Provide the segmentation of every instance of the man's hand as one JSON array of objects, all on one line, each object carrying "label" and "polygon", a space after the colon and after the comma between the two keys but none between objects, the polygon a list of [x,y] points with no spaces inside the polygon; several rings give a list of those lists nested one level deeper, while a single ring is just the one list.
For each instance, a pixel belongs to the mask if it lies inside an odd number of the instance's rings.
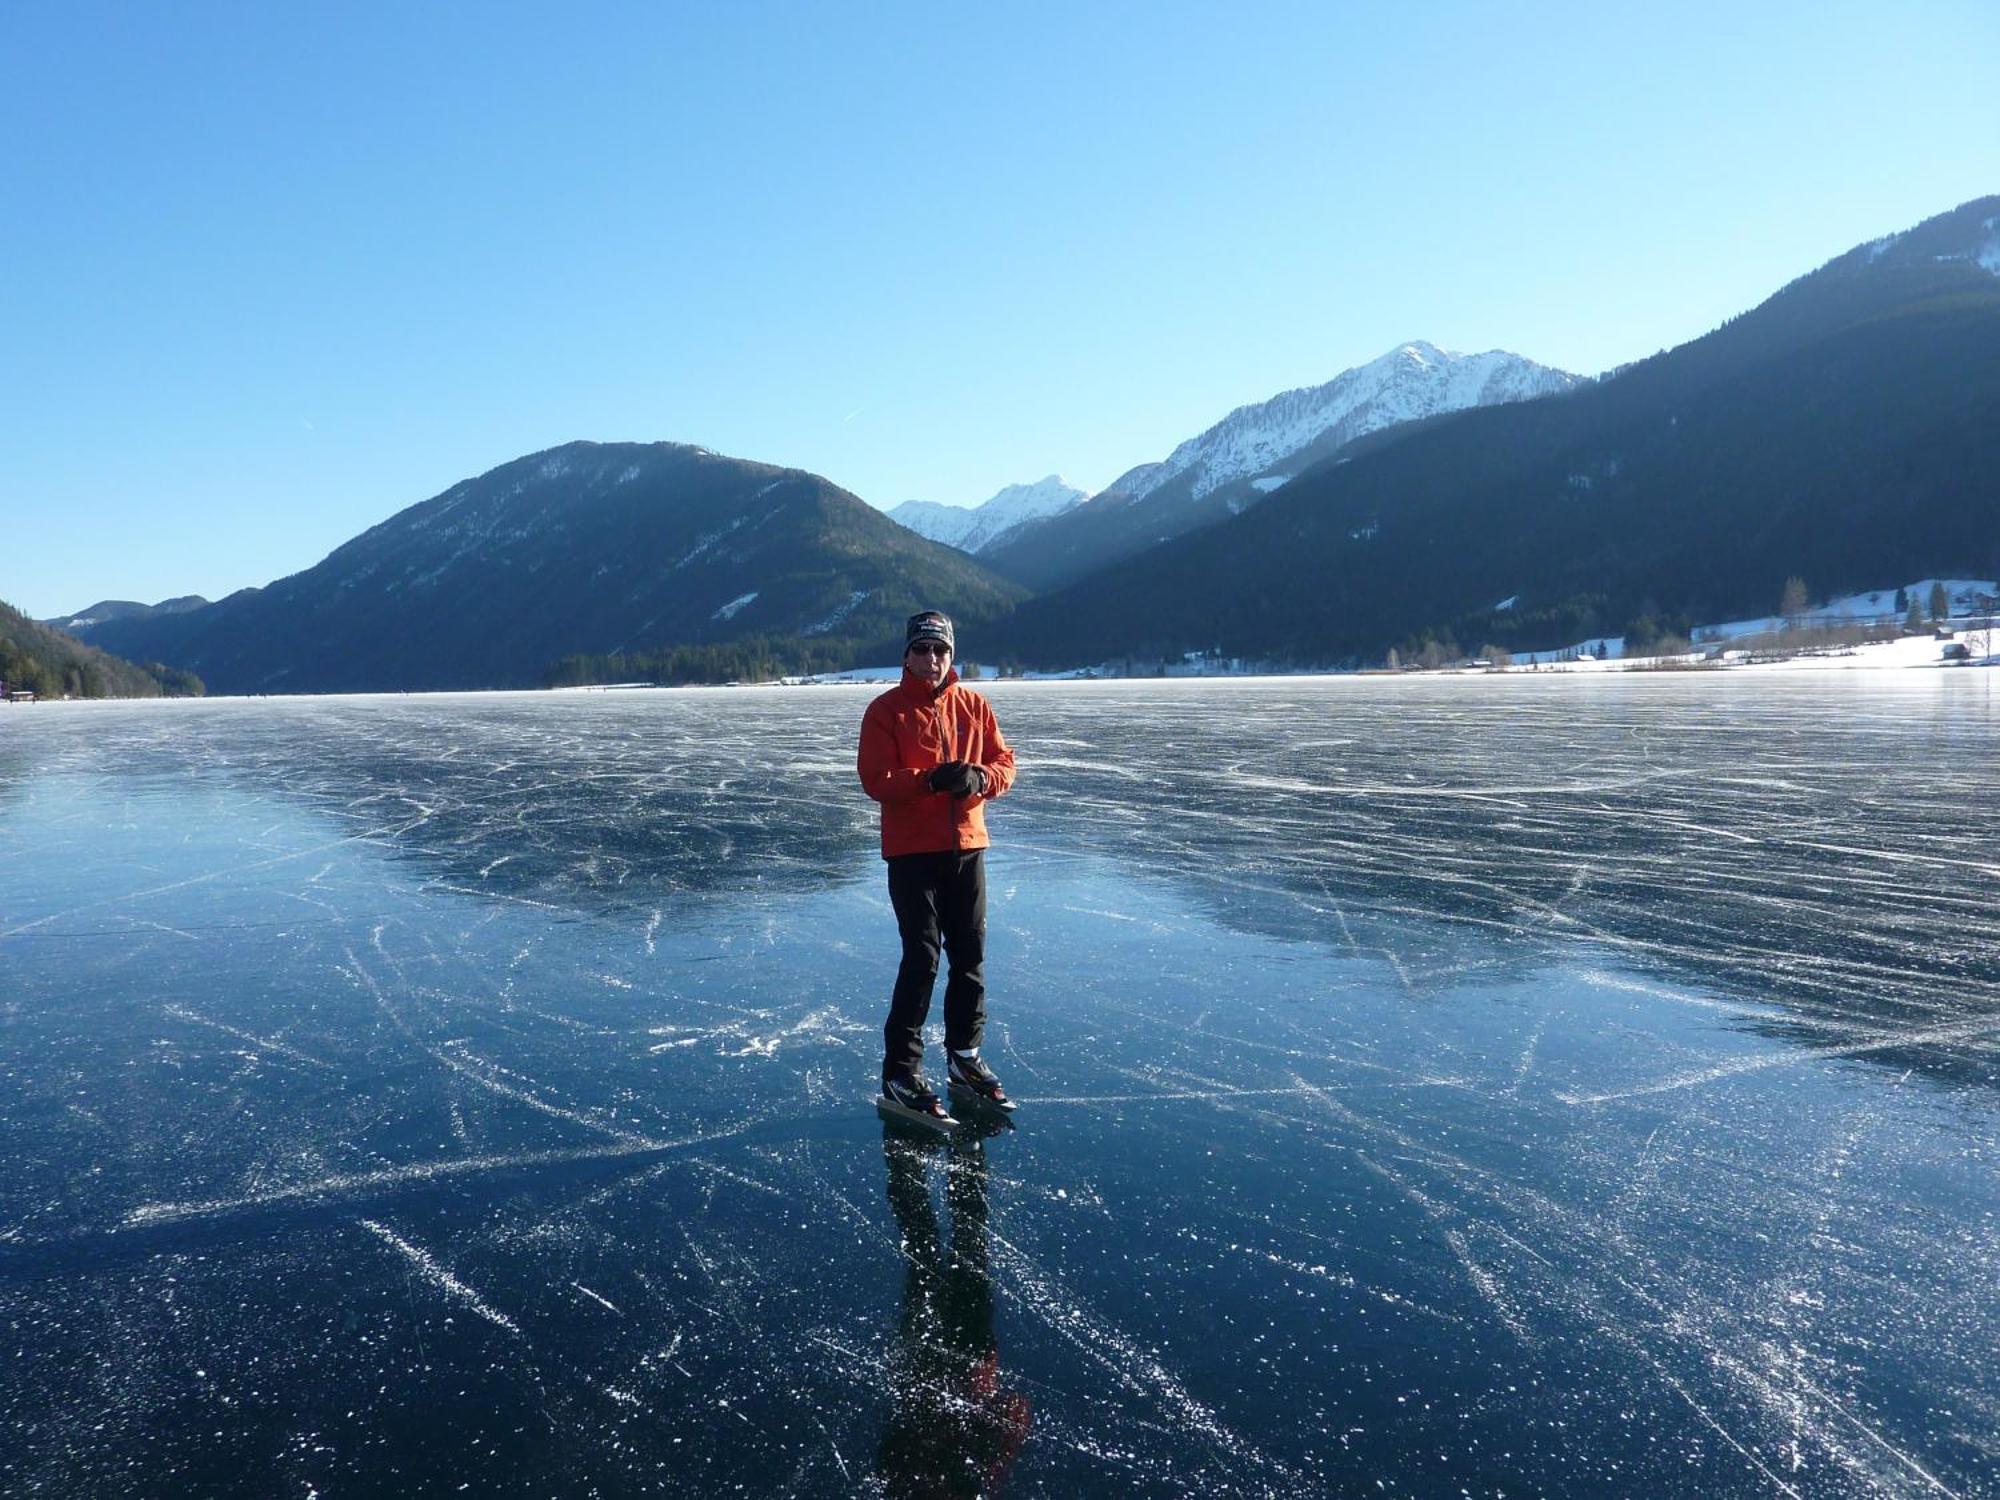
[{"label": "man's hand", "polygon": [[980,767],[960,761],[949,761],[929,772],[927,783],[933,791],[959,798],[983,794],[986,787],[986,775]]}]

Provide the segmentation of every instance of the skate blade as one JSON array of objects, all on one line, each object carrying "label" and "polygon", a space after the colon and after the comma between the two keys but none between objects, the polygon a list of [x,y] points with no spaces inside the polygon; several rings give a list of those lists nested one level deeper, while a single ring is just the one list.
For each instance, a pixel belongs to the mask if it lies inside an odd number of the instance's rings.
[{"label": "skate blade", "polygon": [[936,1117],[895,1103],[885,1096],[878,1096],[875,1102],[878,1114],[885,1122],[905,1126],[928,1135],[945,1136],[956,1130],[961,1122],[950,1116]]},{"label": "skate blade", "polygon": [[974,1110],[991,1115],[1010,1115],[1019,1107],[1012,1101],[1002,1103],[990,1100],[968,1087],[955,1081],[948,1081],[948,1094],[955,1102],[965,1105]]}]

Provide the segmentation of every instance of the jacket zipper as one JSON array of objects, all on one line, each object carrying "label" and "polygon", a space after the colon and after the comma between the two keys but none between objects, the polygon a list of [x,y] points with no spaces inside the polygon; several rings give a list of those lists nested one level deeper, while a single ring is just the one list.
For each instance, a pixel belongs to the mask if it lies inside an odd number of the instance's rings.
[{"label": "jacket zipper", "polygon": [[947,760],[957,758],[955,726],[950,717],[940,706],[939,713],[940,719],[941,737],[945,742]]},{"label": "jacket zipper", "polygon": [[[943,690],[932,701],[938,713],[941,734],[940,738],[944,741],[947,761],[956,759],[955,734],[942,705]],[[955,856],[962,853],[960,824],[957,800],[953,798],[949,800],[948,811],[952,841],[952,851]]]}]

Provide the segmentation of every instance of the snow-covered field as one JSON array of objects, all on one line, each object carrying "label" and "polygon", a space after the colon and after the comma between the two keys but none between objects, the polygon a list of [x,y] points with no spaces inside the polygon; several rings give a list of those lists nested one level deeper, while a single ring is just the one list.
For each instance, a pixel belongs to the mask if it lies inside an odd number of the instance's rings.
[{"label": "snow-covered field", "polygon": [[2000,628],[1993,630],[1993,646],[1962,661],[1944,654],[1952,643],[1967,644],[1967,636],[1956,634],[1948,640],[1926,635],[1832,647],[1786,648],[1780,636],[1777,648],[1767,653],[1716,644],[1685,655],[1563,659],[1544,659],[1548,654],[1523,653],[1515,657],[1507,671],[1571,671],[1594,673],[1695,666],[1762,673],[1840,670],[1869,670],[1993,665],[2000,657]]},{"label": "snow-covered field", "polygon": [[[1944,648],[1954,641],[1972,640],[1985,649],[1973,653],[1972,664],[1991,664],[2000,653],[2000,631],[1992,601],[2000,595],[2000,581],[1922,579],[1900,590],[1904,598],[1927,606],[1934,585],[1943,587],[1949,602],[1950,618],[1940,623],[1957,631],[1949,641],[1928,633],[1888,641],[1827,648],[1809,645],[1813,632],[1846,627],[1900,626],[1908,608],[1896,609],[1897,588],[1846,595],[1811,606],[1793,622],[1771,616],[1700,625],[1692,633],[1693,652],[1682,657],[1627,656],[1624,637],[1591,638],[1556,650],[1514,653],[1512,669],[1599,671],[1708,662],[1714,665],[1762,671],[1832,670],[1931,667],[1949,664]],[[1745,650],[1743,642],[1765,642],[1763,650]]]},{"label": "snow-covered field", "polygon": [[[1895,609],[1895,588],[1845,596],[1811,606],[1789,630],[1786,621],[1775,616],[1707,624],[1694,629],[1690,654],[1670,656],[1627,655],[1623,636],[1593,637],[1556,650],[1515,652],[1504,671],[1597,673],[1696,666],[1734,671],[1775,672],[1933,668],[2000,665],[2000,618],[1982,610],[1982,601],[2000,597],[2000,581],[1922,579],[1907,586],[1905,598],[1927,603],[1934,583],[1941,583],[1951,603],[1950,639],[1927,633],[1888,641],[1836,646],[1812,645],[1814,633],[1823,629],[1900,624],[1906,613]],[[814,677],[820,683],[894,683],[900,679],[900,665],[887,664]],[[1106,663],[1058,672],[1027,672],[1025,679],[1049,681],[1117,677],[1118,664]],[[1191,662],[1172,676],[1245,676],[1232,665]],[[1437,670],[1482,675],[1493,669],[1470,666]],[[1963,661],[1947,647],[1964,646],[1969,654]]]}]

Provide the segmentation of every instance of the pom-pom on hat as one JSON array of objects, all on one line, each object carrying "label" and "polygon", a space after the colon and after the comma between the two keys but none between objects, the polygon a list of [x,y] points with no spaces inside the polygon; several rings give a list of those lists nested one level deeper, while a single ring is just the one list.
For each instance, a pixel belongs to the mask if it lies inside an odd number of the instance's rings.
[{"label": "pom-pom on hat", "polygon": [[920,641],[929,640],[942,642],[948,649],[955,650],[954,627],[950,618],[941,612],[929,609],[909,617],[906,627],[906,649]]}]

